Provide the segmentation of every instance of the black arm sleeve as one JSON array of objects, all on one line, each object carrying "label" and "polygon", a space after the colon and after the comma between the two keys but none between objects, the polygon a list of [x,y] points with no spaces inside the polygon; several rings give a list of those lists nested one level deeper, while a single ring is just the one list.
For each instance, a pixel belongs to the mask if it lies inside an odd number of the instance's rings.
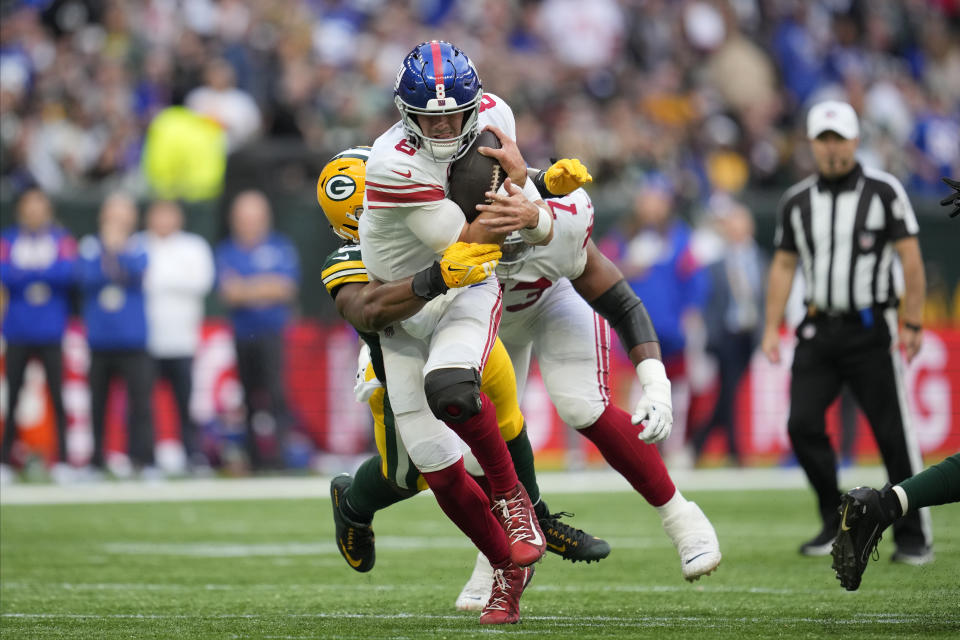
[{"label": "black arm sleeve", "polygon": [[533,177],[533,183],[536,188],[543,199],[551,198],[558,197],[548,190],[545,183],[545,171],[541,170]]},{"label": "black arm sleeve", "polygon": [[629,353],[632,348],[640,344],[650,342],[659,342],[657,335],[647,311],[641,300],[623,278],[589,304],[607,320],[616,332],[622,345]]}]

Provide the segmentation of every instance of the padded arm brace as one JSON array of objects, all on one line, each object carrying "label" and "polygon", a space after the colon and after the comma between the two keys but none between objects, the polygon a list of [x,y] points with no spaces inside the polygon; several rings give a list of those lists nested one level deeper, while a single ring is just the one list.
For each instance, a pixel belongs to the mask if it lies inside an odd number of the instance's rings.
[{"label": "padded arm brace", "polygon": [[545,171],[532,168],[528,168],[528,178],[532,178],[532,182],[543,199],[556,197],[556,195],[550,192],[545,183]]},{"label": "padded arm brace", "polygon": [[649,315],[642,302],[627,283],[625,279],[621,279],[592,302],[590,304],[599,314],[607,320],[616,332],[621,343],[628,353],[636,346],[643,343],[659,341]]},{"label": "padded arm brace", "polygon": [[441,266],[439,262],[435,262],[430,266],[420,271],[415,274],[411,283],[413,293],[417,296],[425,300],[429,301],[440,295],[444,294],[448,291],[448,287],[443,279],[441,271]]}]

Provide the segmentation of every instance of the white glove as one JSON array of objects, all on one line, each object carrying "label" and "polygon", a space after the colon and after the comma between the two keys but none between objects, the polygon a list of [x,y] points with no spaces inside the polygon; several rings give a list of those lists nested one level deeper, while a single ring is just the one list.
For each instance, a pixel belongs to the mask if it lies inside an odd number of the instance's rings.
[{"label": "white glove", "polygon": [[369,348],[367,344],[363,342],[358,357],[358,369],[355,378],[354,394],[357,402],[362,403],[366,403],[376,389],[380,388],[384,385],[376,378],[373,368]]},{"label": "white glove", "polygon": [[671,393],[671,384],[665,373],[665,369],[662,362],[653,358],[648,358],[641,361],[636,368],[643,392],[643,396],[638,403],[630,422],[635,425],[645,422],[644,428],[638,435],[639,439],[649,444],[660,442],[669,437],[673,423]]}]

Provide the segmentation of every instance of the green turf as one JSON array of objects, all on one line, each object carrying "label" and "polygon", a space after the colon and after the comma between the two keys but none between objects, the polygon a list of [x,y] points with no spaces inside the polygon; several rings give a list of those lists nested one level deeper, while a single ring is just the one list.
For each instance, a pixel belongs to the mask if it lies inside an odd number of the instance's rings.
[{"label": "green turf", "polygon": [[0,511],[0,635],[4,638],[474,638],[509,635],[533,638],[701,638],[810,637],[903,638],[960,637],[960,508],[951,505],[934,511],[938,559],[930,566],[919,568],[890,564],[891,541],[881,543],[881,561],[870,564],[860,591],[847,594],[834,579],[829,558],[803,559],[795,550],[800,541],[815,532],[812,498],[804,490],[691,493],[715,523],[725,557],[718,573],[690,586],[681,579],[679,562],[653,511],[630,493],[561,495],[551,498],[551,509],[577,512],[574,522],[611,541],[613,554],[600,564],[574,565],[548,554],[522,602],[522,625],[481,629],[476,614],[456,612],[452,603],[473,566],[475,553],[428,497],[419,497],[377,515],[378,559],[374,571],[361,575],[349,569],[334,549],[328,500],[295,500],[52,506],[5,506]]}]

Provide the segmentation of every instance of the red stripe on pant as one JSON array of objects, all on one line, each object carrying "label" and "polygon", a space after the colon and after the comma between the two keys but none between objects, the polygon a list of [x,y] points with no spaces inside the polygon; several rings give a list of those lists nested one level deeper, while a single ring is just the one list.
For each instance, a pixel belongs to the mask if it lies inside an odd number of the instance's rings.
[{"label": "red stripe on pant", "polygon": [[609,390],[609,328],[605,319],[594,312],[595,350],[597,365],[597,377],[599,392],[603,400],[604,405],[608,405],[610,401]]},{"label": "red stripe on pant", "polygon": [[498,289],[498,297],[491,311],[490,322],[488,330],[487,338],[482,357],[480,367],[480,372],[482,373],[497,338],[497,334],[502,315],[502,304],[503,290],[501,285]]}]

